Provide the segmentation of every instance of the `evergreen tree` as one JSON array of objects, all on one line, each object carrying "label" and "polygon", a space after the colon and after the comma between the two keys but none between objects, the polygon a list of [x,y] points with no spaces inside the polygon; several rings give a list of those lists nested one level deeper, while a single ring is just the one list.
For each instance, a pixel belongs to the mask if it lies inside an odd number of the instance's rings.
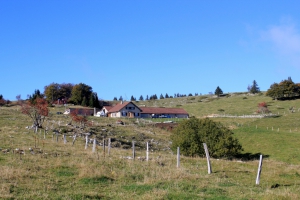
[{"label": "evergreen tree", "polygon": [[86,97],[83,97],[83,99],[81,105],[82,106],[87,106],[87,101]]},{"label": "evergreen tree", "polygon": [[218,97],[222,94],[223,94],[223,91],[222,90],[218,85],[215,91],[215,95],[219,96]]},{"label": "evergreen tree", "polygon": [[160,99],[164,99],[164,97],[161,93],[160,98]]},{"label": "evergreen tree", "polygon": [[74,85],[72,89],[72,93],[71,97],[69,101],[72,102],[77,105],[82,105],[82,103],[85,96],[85,101],[87,101],[83,104],[86,105],[90,102],[89,101],[90,97],[92,92],[93,94],[92,87],[87,85],[83,83],[79,83],[79,84]]},{"label": "evergreen tree", "polygon": [[31,104],[36,104],[36,99],[39,98],[43,99],[44,97],[44,95],[40,93],[40,92],[37,88],[32,95],[28,95],[28,98]]},{"label": "evergreen tree", "polygon": [[148,94],[146,97],[146,100],[149,100]]},{"label": "evergreen tree", "polygon": [[123,97],[121,95],[119,98],[119,101],[123,101]]},{"label": "evergreen tree", "polygon": [[89,96],[89,101],[88,106],[93,108],[94,106],[95,108],[95,98],[94,93],[91,93],[90,98]]},{"label": "evergreen tree", "polygon": [[254,80],[252,85],[250,91],[252,94],[259,93],[260,91],[260,90],[256,81]]},{"label": "evergreen tree", "polygon": [[135,99],[132,94],[131,99],[131,101],[135,101]]},{"label": "evergreen tree", "polygon": [[100,105],[99,99],[97,93],[94,93],[95,98],[94,107],[98,108],[102,107]]},{"label": "evergreen tree", "polygon": [[6,105],[5,104],[6,102],[4,98],[3,99],[3,95],[0,95],[0,106]]},{"label": "evergreen tree", "polygon": [[113,101],[117,101],[117,97],[114,97]]},{"label": "evergreen tree", "polygon": [[142,94],[139,99],[141,101],[143,101],[144,100]]},{"label": "evergreen tree", "polygon": [[169,96],[166,92],[165,98],[169,98]]}]

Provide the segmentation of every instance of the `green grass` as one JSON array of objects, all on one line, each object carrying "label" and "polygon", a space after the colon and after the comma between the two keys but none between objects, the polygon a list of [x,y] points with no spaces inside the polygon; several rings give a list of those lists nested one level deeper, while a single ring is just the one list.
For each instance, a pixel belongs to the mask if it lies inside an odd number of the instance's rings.
[{"label": "green grass", "polygon": [[[50,132],[44,140],[42,135],[34,133],[24,128],[31,124],[30,119],[21,114],[16,106],[0,108],[0,149],[11,149],[10,153],[0,153],[0,199],[225,199],[300,199],[300,158],[299,154],[300,138],[300,113],[297,109],[300,108],[300,101],[274,101],[264,96],[248,96],[243,93],[221,98],[212,98],[208,96],[202,96],[137,102],[137,105],[175,107],[179,105],[189,112],[191,116],[202,117],[213,114],[249,115],[256,111],[258,103],[265,101],[273,113],[279,113],[279,117],[273,118],[213,118],[232,129],[235,137],[239,139],[244,149],[240,157],[232,160],[211,159],[213,173],[208,176],[207,171],[206,158],[197,158],[181,157],[180,168],[176,168],[176,156],[168,149],[170,132],[141,123],[139,124],[134,120],[123,118],[125,126],[116,125],[116,119],[91,117],[88,119],[94,121],[94,127],[90,128],[97,135],[106,134],[107,137],[111,137],[110,133],[130,144],[132,140],[137,140],[140,145],[136,153],[136,157],[145,157],[145,141],[153,140],[158,143],[150,154],[151,161],[131,160],[123,158],[132,155],[132,149],[112,148],[110,157],[104,157],[102,147],[98,147],[98,155],[91,152],[91,145],[84,151],[84,138],[78,138],[73,147],[71,143],[71,138],[67,138],[69,142],[65,145],[60,138],[58,143],[53,139]],[[58,111],[63,111],[64,107],[49,108],[52,114],[50,120],[60,120],[63,127],[70,120],[67,116],[54,114]],[[258,164],[258,158],[261,153],[264,157],[260,185],[255,185],[255,181]],[[44,154],[30,154],[27,148],[35,146],[43,149]],[[24,149],[27,154],[19,156],[11,153],[14,148]],[[289,113],[289,109],[292,105],[296,108],[296,113]],[[104,134],[102,128],[107,130]]]}]

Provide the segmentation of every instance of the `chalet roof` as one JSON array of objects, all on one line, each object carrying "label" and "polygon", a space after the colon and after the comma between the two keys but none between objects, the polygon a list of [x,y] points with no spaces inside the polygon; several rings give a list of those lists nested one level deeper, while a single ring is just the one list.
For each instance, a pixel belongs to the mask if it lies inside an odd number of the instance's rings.
[{"label": "chalet roof", "polygon": [[112,106],[103,106],[103,108],[104,108],[108,111],[114,107]]},{"label": "chalet roof", "polygon": [[183,108],[169,108],[153,107],[145,107],[141,108],[142,110],[142,114],[184,114],[188,115],[188,111],[187,113]]},{"label": "chalet roof", "polygon": [[129,104],[132,104],[141,111],[141,109],[132,102],[122,102],[120,103],[119,103],[115,106],[110,109],[109,111],[110,113],[114,112],[118,112]]}]

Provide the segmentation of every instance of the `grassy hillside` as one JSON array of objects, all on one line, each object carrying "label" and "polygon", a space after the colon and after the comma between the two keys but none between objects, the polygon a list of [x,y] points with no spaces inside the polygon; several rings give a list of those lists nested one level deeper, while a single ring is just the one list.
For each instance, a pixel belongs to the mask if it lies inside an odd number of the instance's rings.
[{"label": "grassy hillside", "polygon": [[[227,199],[300,199],[300,162],[299,149],[300,143],[299,100],[289,101],[275,101],[263,95],[249,96],[242,93],[220,98],[201,96],[136,102],[136,105],[174,107],[181,107],[187,110],[191,116],[202,117],[213,114],[248,115],[253,114],[257,109],[257,104],[261,102],[267,102],[269,109],[279,116],[271,118],[211,118],[231,128],[243,146],[244,151],[240,157],[234,160],[211,159],[213,174],[207,175],[206,158],[197,158],[181,157],[180,167],[176,168],[176,156],[168,148],[170,144],[169,138],[170,132],[149,125],[149,121],[123,119],[125,126],[117,125],[115,119],[90,117],[89,121],[93,121],[93,126],[88,128],[101,143],[103,138],[113,138],[114,142],[109,157],[107,147],[104,155],[103,146],[98,145],[95,153],[92,152],[92,144],[89,144],[88,149],[84,150],[85,138],[80,136],[72,147],[71,131],[68,135],[65,145],[60,135],[58,143],[50,132],[44,136],[43,129],[36,134],[24,127],[31,125],[30,119],[20,113],[17,106],[0,108],[0,145],[1,151],[9,149],[9,153],[0,152],[0,199]],[[65,128],[70,119],[63,115],[56,115],[56,111],[63,111],[64,107],[57,108],[50,108],[51,116],[48,123],[56,128]],[[259,154],[264,154],[263,166],[260,185],[255,185]],[[128,159],[132,154],[131,144],[132,140],[136,141],[136,160]],[[145,161],[145,144],[148,140],[150,144],[150,161]],[[16,148],[25,149],[25,155],[13,153]],[[289,107],[294,107],[296,112],[290,113]],[[39,148],[30,153],[28,149],[35,147]]]}]

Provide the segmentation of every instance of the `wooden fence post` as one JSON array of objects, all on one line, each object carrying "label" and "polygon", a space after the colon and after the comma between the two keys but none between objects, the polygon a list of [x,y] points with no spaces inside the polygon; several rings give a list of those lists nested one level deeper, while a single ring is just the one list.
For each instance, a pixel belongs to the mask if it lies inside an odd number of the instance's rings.
[{"label": "wooden fence post", "polygon": [[86,139],[85,148],[86,150],[88,146],[88,135],[86,135]]},{"label": "wooden fence post", "polygon": [[105,159],[105,145],[106,143],[104,138],[103,141],[103,153]]},{"label": "wooden fence post", "polygon": [[204,149],[206,154],[208,169],[208,174],[211,174],[212,172],[210,161],[210,158],[208,149],[206,143],[203,143]]},{"label": "wooden fence post", "polygon": [[94,154],[96,147],[96,138],[94,138],[93,143],[92,151]]},{"label": "wooden fence post", "polygon": [[132,151],[133,155],[133,159],[135,159],[135,143],[136,142],[132,141],[132,145],[133,153]]},{"label": "wooden fence post", "polygon": [[64,136],[63,134],[64,144],[68,143],[67,142],[65,133]]},{"label": "wooden fence post", "polygon": [[111,142],[111,138],[109,138],[108,141],[108,156],[110,156]]},{"label": "wooden fence post", "polygon": [[180,166],[180,147],[177,147],[177,168],[181,167]]},{"label": "wooden fence post", "polygon": [[77,137],[75,133],[75,137],[74,135],[73,138],[72,147],[74,145],[76,138]]},{"label": "wooden fence post", "polygon": [[149,142],[147,142],[146,145],[146,161],[150,160],[149,159]]},{"label": "wooden fence post", "polygon": [[260,180],[260,176],[262,168],[262,163],[263,157],[264,156],[260,155],[260,159],[258,169],[256,181],[256,185],[259,185]]}]

